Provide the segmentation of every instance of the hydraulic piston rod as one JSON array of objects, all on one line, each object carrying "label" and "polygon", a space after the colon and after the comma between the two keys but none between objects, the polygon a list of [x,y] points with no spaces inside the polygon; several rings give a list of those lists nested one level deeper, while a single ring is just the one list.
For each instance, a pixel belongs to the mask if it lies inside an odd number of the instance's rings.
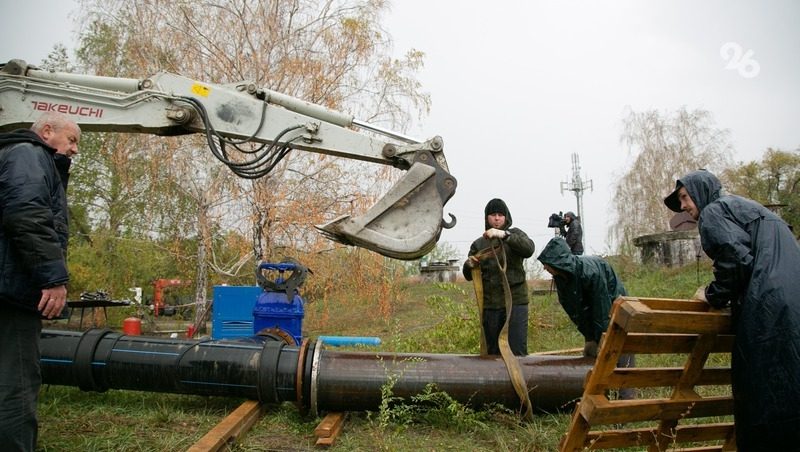
[{"label": "hydraulic piston rod", "polygon": [[[185,340],[122,335],[108,330],[94,329],[84,333],[56,330],[42,330],[41,363],[44,384],[78,386],[84,390],[102,391],[116,389],[250,398],[264,403],[293,402],[304,412],[376,410],[380,407],[382,387],[390,383],[394,396],[410,401],[410,397],[423,392],[428,383],[433,383],[436,391],[445,391],[455,400],[471,406],[498,403],[513,409],[519,409],[519,402],[501,358],[484,358],[474,355],[374,353],[368,352],[342,352],[325,350],[322,342],[305,341],[299,347],[261,337],[238,340]],[[553,356],[525,356],[520,361],[534,407],[542,412],[562,409],[581,396],[585,375],[592,365],[591,359]]]}]

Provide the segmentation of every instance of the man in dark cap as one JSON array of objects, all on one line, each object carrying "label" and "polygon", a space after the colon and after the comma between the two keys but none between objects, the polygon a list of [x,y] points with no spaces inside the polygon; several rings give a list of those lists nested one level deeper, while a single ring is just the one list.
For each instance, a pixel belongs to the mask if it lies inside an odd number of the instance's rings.
[{"label": "man in dark cap", "polygon": [[564,216],[564,223],[559,227],[560,235],[564,237],[572,253],[576,255],[582,255],[584,251],[582,240],[582,228],[579,220],[573,212],[569,211]]},{"label": "man in dark cap", "polygon": [[716,308],[731,306],[735,337],[731,363],[735,426],[738,451],[769,451],[800,450],[800,247],[786,223],[771,211],[755,201],[734,195],[723,195],[720,181],[711,172],[701,170],[692,172],[677,180],[675,189],[663,202],[673,212],[685,211],[697,220],[703,250],[713,261],[714,280],[696,295]]},{"label": "man in dark cap", "polygon": [[512,306],[509,320],[508,337],[509,346],[514,355],[521,356],[527,355],[528,292],[523,261],[534,254],[535,244],[520,228],[512,228],[512,218],[508,208],[503,200],[495,198],[489,201],[485,208],[485,232],[471,244],[468,257],[463,266],[462,273],[469,282],[473,280],[472,268],[479,267],[482,286],[482,325],[488,355],[500,355],[498,338],[507,318],[506,296],[510,296]]}]

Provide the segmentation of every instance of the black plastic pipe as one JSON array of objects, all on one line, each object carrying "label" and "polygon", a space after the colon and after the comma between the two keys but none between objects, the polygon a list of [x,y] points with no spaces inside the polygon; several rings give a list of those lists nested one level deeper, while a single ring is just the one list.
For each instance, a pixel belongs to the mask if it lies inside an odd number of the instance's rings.
[{"label": "black plastic pipe", "polygon": [[[298,347],[263,337],[233,340],[185,340],[123,335],[109,330],[94,329],[84,333],[58,330],[42,330],[41,363],[44,384],[78,386],[82,390],[101,391],[116,389],[247,398],[265,403],[294,402],[304,412],[377,410],[381,402],[381,389],[387,384],[392,386],[392,395],[406,399],[423,392],[427,384],[432,383],[458,401],[471,406],[499,403],[513,409],[519,409],[519,402],[501,358],[483,358],[473,355],[372,353],[368,352],[337,352],[323,349],[322,343],[306,341]],[[593,364],[591,359],[555,356],[529,356],[519,358],[535,409],[546,411],[565,409],[581,396],[584,377]]]}]

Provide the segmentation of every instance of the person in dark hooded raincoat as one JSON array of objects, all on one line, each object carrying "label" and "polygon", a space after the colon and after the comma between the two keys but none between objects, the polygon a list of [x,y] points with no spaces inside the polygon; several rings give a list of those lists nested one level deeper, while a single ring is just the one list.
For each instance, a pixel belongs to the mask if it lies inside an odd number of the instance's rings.
[{"label": "person in dark hooded raincoat", "polygon": [[627,293],[623,284],[609,264],[599,256],[582,256],[574,255],[566,241],[560,237],[554,237],[547,244],[537,259],[544,265],[545,270],[552,274],[556,285],[559,302],[585,339],[587,356],[596,356],[596,350],[602,334],[608,329],[610,307],[616,298]]},{"label": "person in dark hooded raincoat", "polygon": [[[547,272],[552,275],[557,289],[559,303],[584,337],[584,356],[596,357],[602,334],[608,329],[610,310],[613,302],[617,297],[627,295],[625,287],[609,263],[597,256],[581,256],[573,254],[567,242],[561,237],[554,237],[546,245],[538,257]],[[622,355],[617,363],[619,367],[634,367],[634,355]],[[623,388],[620,392],[620,399],[634,399],[636,390],[630,388]]]},{"label": "person in dark hooded raincoat", "polygon": [[685,211],[697,220],[703,250],[713,261],[714,280],[704,290],[705,301],[717,308],[731,306],[735,338],[731,362],[735,425],[738,451],[800,451],[800,247],[786,223],[774,213],[757,202],[736,195],[724,195],[718,178],[706,170],[693,171],[677,180],[675,190],[663,201],[669,209],[676,212]]},{"label": "person in dark hooded raincoat", "polygon": [[489,355],[500,355],[498,339],[506,320],[505,292],[500,268],[493,254],[488,253],[482,258],[477,257],[484,251],[498,244],[502,244],[505,258],[505,272],[511,292],[512,308],[509,324],[508,338],[509,346],[514,355],[527,356],[528,294],[524,264],[524,259],[532,256],[535,250],[535,244],[520,228],[512,228],[512,219],[509,209],[503,200],[496,198],[489,201],[485,208],[485,232],[471,244],[467,260],[463,265],[462,272],[467,281],[472,281],[472,266],[480,265],[483,290],[483,300],[482,325]]}]

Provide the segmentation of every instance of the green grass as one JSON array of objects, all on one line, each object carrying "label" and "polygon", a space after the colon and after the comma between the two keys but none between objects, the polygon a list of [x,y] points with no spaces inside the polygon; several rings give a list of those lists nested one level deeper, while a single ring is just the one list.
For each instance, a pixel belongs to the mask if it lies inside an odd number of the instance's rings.
[{"label": "green grass", "polygon": [[[40,425],[39,449],[45,451],[147,451],[186,450],[240,404],[241,399],[179,395],[113,390],[101,394],[84,392],[72,387],[47,386],[42,390],[39,407]],[[514,414],[501,407],[473,410],[434,390],[419,396],[417,403],[390,403],[391,384],[384,386],[387,403],[373,412],[348,413],[342,434],[330,451],[470,450],[475,451],[553,451],[569,426],[570,414],[537,415],[532,422],[521,422]],[[312,338],[322,335],[355,335],[378,336],[384,341],[380,347],[367,349],[393,352],[478,353],[478,321],[471,283],[461,282],[428,284],[401,283],[390,316],[373,315],[369,305],[345,301],[307,304],[303,333]],[[322,419],[303,415],[290,403],[268,407],[266,414],[231,451],[315,450],[313,430]],[[560,307],[554,294],[535,295],[531,300],[529,323],[529,353],[582,347],[583,340]],[[694,265],[681,269],[656,270],[614,261],[631,296],[689,298],[698,285],[697,271]],[[710,281],[710,269],[704,265],[701,269],[701,284]],[[655,356],[642,356],[639,365],[667,358]]]},{"label": "green grass", "polygon": [[39,411],[40,418],[39,449],[46,451],[118,451],[185,450],[240,404],[241,400],[114,390],[103,393],[82,392],[76,388],[55,386],[45,386],[40,396]]}]

